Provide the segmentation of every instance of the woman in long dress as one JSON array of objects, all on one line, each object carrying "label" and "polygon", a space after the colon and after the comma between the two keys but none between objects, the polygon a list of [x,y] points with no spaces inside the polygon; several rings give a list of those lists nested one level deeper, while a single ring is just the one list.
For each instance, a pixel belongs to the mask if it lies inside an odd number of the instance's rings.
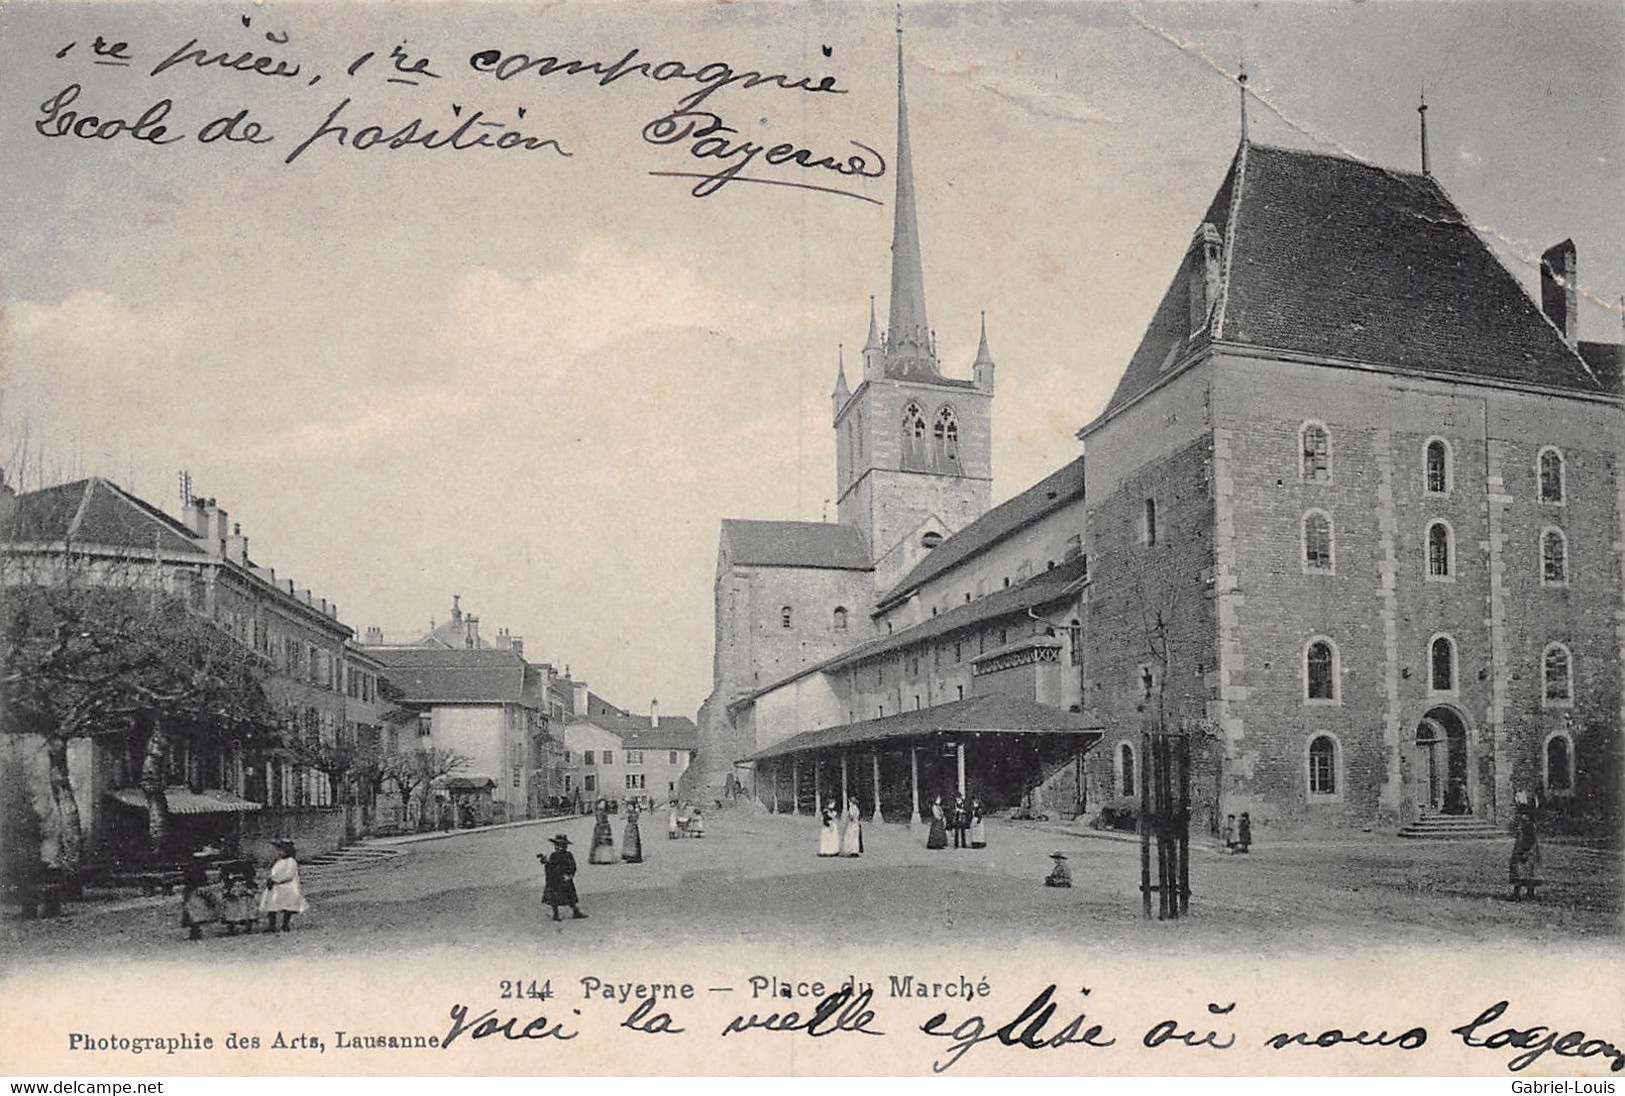
[{"label": "woman in long dress", "polygon": [[831,857],[839,855],[841,850],[840,834],[837,822],[838,814],[833,802],[823,806],[821,814],[822,821],[819,840],[818,855],[822,857]]},{"label": "woman in long dress", "polygon": [[641,849],[641,835],[638,821],[640,812],[635,804],[628,808],[626,825],[623,832],[622,855],[623,861],[631,863],[641,863],[643,859]]},{"label": "woman in long dress", "polygon": [[267,877],[266,886],[259,899],[259,911],[266,915],[266,931],[278,931],[277,914],[281,914],[280,931],[289,932],[291,917],[296,913],[306,912],[309,906],[302,893],[299,868],[294,843],[285,839],[273,842],[280,855],[273,864]]},{"label": "woman in long dress", "polygon": [[1509,863],[1509,882],[1512,888],[1510,897],[1512,901],[1519,901],[1524,890],[1532,900],[1536,897],[1536,889],[1540,882],[1541,853],[1539,847],[1533,805],[1524,794],[1520,792],[1515,807],[1516,812],[1513,826],[1514,844]]},{"label": "woman in long dress", "polygon": [[552,854],[538,853],[536,857],[544,863],[544,881],[543,902],[552,907],[552,920],[560,921],[559,910],[561,906],[570,906],[574,919],[582,919],[588,916],[580,911],[578,895],[575,885],[576,863],[568,848],[571,843],[566,835],[560,834],[551,839],[556,849]]},{"label": "woman in long dress", "polygon": [[241,858],[222,868],[223,896],[222,919],[227,926],[228,933],[235,934],[239,927],[250,934],[259,916],[254,865],[252,858]]},{"label": "woman in long dress", "polygon": [[983,809],[979,799],[972,800],[970,818],[969,839],[971,848],[978,849],[985,848],[987,844]]},{"label": "woman in long dress", "polygon": [[940,796],[936,796],[933,801],[930,810],[931,816],[930,827],[926,844],[927,849],[942,849],[947,847],[947,836],[945,816]]},{"label": "woman in long dress", "polygon": [[677,800],[671,799],[668,805],[668,839],[676,839],[679,835],[679,808]]},{"label": "woman in long dress", "polygon": [[217,854],[217,850],[206,846],[193,854],[183,873],[181,925],[189,930],[188,938],[194,940],[201,939],[201,926],[221,920],[221,891],[208,883],[208,858]]},{"label": "woman in long dress", "polygon": [[856,799],[848,799],[845,816],[845,826],[841,836],[839,850],[841,856],[855,858],[863,853],[862,828],[860,813]]},{"label": "woman in long dress", "polygon": [[589,855],[589,864],[613,864],[619,862],[614,847],[612,826],[608,817],[607,801],[600,799],[596,805],[594,830],[592,836],[592,844]]}]

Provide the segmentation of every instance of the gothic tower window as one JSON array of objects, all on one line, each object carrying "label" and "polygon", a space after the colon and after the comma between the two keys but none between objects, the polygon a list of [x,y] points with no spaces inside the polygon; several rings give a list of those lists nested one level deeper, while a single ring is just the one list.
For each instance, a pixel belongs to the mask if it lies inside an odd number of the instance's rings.
[{"label": "gothic tower window", "polygon": [[792,628],[792,608],[789,606],[785,606],[780,609],[781,628],[788,629]]},{"label": "gothic tower window", "polygon": [[1425,488],[1429,494],[1447,494],[1450,490],[1450,453],[1448,445],[1443,439],[1434,438],[1427,443],[1425,454]]},{"label": "gothic tower window", "polygon": [[1324,511],[1310,510],[1302,520],[1303,567],[1305,571],[1322,571],[1329,572],[1334,569],[1333,554],[1332,523],[1330,517]]},{"label": "gothic tower window", "polygon": [[1442,521],[1435,521],[1428,526],[1426,535],[1427,555],[1427,578],[1432,579],[1448,579],[1454,574],[1454,562],[1450,526]]},{"label": "gothic tower window", "polygon": [[1573,702],[1572,661],[1570,651],[1562,643],[1552,643],[1545,648],[1542,658],[1542,706],[1568,707]]},{"label": "gothic tower window", "polygon": [[1322,733],[1315,736],[1309,744],[1308,757],[1309,792],[1311,796],[1335,796],[1337,792],[1337,741],[1329,734]]},{"label": "gothic tower window", "polygon": [[1456,652],[1454,643],[1449,637],[1440,635],[1434,638],[1430,644],[1429,667],[1429,684],[1432,692],[1449,693],[1455,691],[1456,671]]},{"label": "gothic tower window", "polygon": [[1332,478],[1329,435],[1325,426],[1315,422],[1305,423],[1300,432],[1300,475],[1302,479],[1313,482],[1330,482]]},{"label": "gothic tower window", "polygon": [[935,448],[936,465],[939,471],[952,471],[958,469],[959,432],[956,415],[951,408],[945,406],[938,412],[933,429]]},{"label": "gothic tower window", "polygon": [[923,470],[928,466],[927,427],[923,412],[918,403],[910,402],[905,408],[902,419],[903,468],[909,470]]},{"label": "gothic tower window", "polygon": [[1304,649],[1304,696],[1306,701],[1313,703],[1336,703],[1338,698],[1337,682],[1338,678],[1338,658],[1336,648],[1329,639],[1319,638],[1310,642]]},{"label": "gothic tower window", "polygon": [[848,612],[846,608],[842,607],[838,607],[834,610],[833,617],[833,626],[836,631],[845,631],[848,626]]}]

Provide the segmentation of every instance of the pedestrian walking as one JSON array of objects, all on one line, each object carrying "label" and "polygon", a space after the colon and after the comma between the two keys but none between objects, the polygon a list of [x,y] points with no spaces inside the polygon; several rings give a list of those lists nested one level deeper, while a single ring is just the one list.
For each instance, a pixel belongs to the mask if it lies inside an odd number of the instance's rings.
[{"label": "pedestrian walking", "polygon": [[1048,887],[1067,888],[1072,888],[1072,879],[1066,863],[1067,857],[1062,851],[1051,854],[1054,865],[1051,872],[1044,878],[1044,885]]},{"label": "pedestrian walking", "polygon": [[1241,812],[1237,830],[1237,851],[1244,854],[1249,852],[1252,839],[1252,828],[1249,812]]},{"label": "pedestrian walking", "polygon": [[567,835],[559,834],[550,839],[555,848],[551,854],[541,853],[535,854],[544,864],[544,880],[543,903],[552,907],[552,920],[561,921],[559,911],[564,905],[572,909],[572,919],[584,919],[588,916],[579,909],[579,899],[574,881],[577,868],[576,861],[567,848],[571,843]]},{"label": "pedestrian walking", "polygon": [[845,825],[840,838],[839,850],[841,856],[855,858],[860,856],[863,851],[862,823],[856,799],[848,799],[845,815]]},{"label": "pedestrian walking", "polygon": [[689,835],[696,838],[703,838],[705,831],[705,823],[702,809],[696,806],[693,811],[689,821]]},{"label": "pedestrian walking", "polygon": [[969,835],[970,847],[974,849],[981,849],[987,846],[984,813],[979,799],[973,799],[971,806],[971,813]]},{"label": "pedestrian walking", "polygon": [[676,839],[679,835],[679,809],[677,800],[673,799],[668,802],[668,839]]},{"label": "pedestrian walking", "polygon": [[947,838],[944,812],[940,795],[933,799],[930,809],[931,820],[926,843],[927,849],[942,849],[947,847]]},{"label": "pedestrian walking", "polygon": [[294,843],[286,839],[272,842],[280,855],[274,862],[267,877],[265,889],[259,898],[259,911],[266,916],[266,930],[270,932],[279,931],[277,921],[280,913],[280,931],[289,932],[291,918],[294,914],[307,912],[309,906],[302,893],[299,868]]},{"label": "pedestrian walking", "polygon": [[1537,898],[1536,889],[1542,881],[1540,877],[1541,856],[1536,825],[1534,803],[1526,793],[1519,793],[1515,798],[1515,816],[1513,824],[1514,842],[1508,870],[1512,901],[1519,901],[1523,891],[1532,899]]},{"label": "pedestrian walking", "polygon": [[629,806],[622,844],[622,860],[631,863],[641,863],[643,859],[641,848],[641,835],[639,827],[639,811],[636,804]]},{"label": "pedestrian walking", "polygon": [[967,837],[969,824],[969,814],[968,807],[963,793],[957,793],[954,799],[952,809],[952,826],[954,837],[954,849],[962,849],[968,847]]},{"label": "pedestrian walking", "polygon": [[1235,814],[1228,814],[1222,832],[1222,839],[1224,848],[1227,853],[1233,853],[1237,851],[1236,825],[1236,818]]},{"label": "pedestrian walking", "polygon": [[838,813],[834,804],[830,802],[823,805],[821,812],[821,826],[818,850],[818,857],[837,857],[841,851],[841,838],[838,825]]},{"label": "pedestrian walking", "polygon": [[608,817],[608,803],[600,798],[595,807],[595,823],[589,855],[589,863],[597,865],[618,863],[618,858],[615,852],[612,825]]},{"label": "pedestrian walking", "polygon": [[181,909],[181,926],[188,929],[188,940],[201,939],[203,925],[221,920],[221,893],[209,885],[208,872],[209,858],[218,855],[218,850],[206,845],[195,851],[183,869],[183,885]]}]

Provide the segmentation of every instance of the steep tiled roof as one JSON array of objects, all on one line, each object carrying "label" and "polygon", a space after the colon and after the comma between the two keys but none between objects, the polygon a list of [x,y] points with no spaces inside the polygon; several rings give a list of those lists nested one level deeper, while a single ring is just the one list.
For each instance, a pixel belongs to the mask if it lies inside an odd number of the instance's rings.
[{"label": "steep tiled roof", "polygon": [[8,542],[61,542],[69,539],[86,546],[151,552],[155,546],[165,555],[206,555],[183,525],[106,480],[93,477],[20,495],[5,527],[0,529],[0,538]]},{"label": "steep tiled roof", "polygon": [[527,684],[527,666],[521,657],[508,650],[488,649],[452,650],[428,647],[375,647],[367,647],[367,652],[384,665],[387,678],[402,693],[402,700],[411,703],[462,703],[479,704],[534,703],[536,691]]},{"label": "steep tiled roof", "polygon": [[697,726],[687,717],[661,715],[657,726],[651,726],[651,716],[633,714],[607,702],[596,694],[589,692],[587,711],[576,716],[577,721],[586,722],[619,735],[627,748],[666,749],[693,749],[697,747]]},{"label": "steep tiled roof", "polygon": [[[1228,250],[1214,337],[1226,342],[1398,368],[1448,378],[1473,378],[1596,393],[1606,390],[1574,349],[1567,345],[1511,273],[1506,270],[1434,179],[1329,155],[1250,144],[1239,151],[1204,220],[1216,225]],[[1108,414],[1153,385],[1162,369],[1180,354],[1190,324],[1184,276],[1175,278],[1110,402]]]},{"label": "steep tiled roof", "polygon": [[754,691],[732,702],[729,707],[738,706],[779,688],[791,681],[819,672],[829,672],[974,626],[992,619],[1059,601],[1070,595],[1074,586],[1087,575],[1087,559],[1079,558],[1040,573],[1022,584],[998,590],[991,594],[954,607],[902,631],[872,639]]},{"label": "steep tiled roof", "polygon": [[1084,489],[1084,459],[1079,457],[1025,491],[994,508],[937,546],[879,601],[877,607],[882,610],[906,597],[915,590],[1001,539],[1027,526],[1069,502],[1082,497]]},{"label": "steep tiled roof", "polygon": [[722,524],[722,537],[733,565],[813,568],[851,570],[870,570],[872,566],[867,550],[856,528],[843,524],[790,521],[763,521],[725,519]]},{"label": "steep tiled roof", "polygon": [[804,732],[758,752],[746,760],[759,760],[806,751],[927,735],[938,732],[975,733],[1027,733],[1072,734],[1092,741],[1100,738],[1101,722],[1088,714],[1070,712],[1011,695],[991,694],[888,716]]}]

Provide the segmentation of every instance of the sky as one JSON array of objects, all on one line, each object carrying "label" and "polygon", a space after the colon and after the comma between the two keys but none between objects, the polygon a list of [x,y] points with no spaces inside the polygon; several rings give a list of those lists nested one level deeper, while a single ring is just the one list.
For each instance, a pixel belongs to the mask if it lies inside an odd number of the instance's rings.
[{"label": "sky", "polygon": [[[0,5],[0,457],[22,488],[99,474],[178,514],[178,471],[241,523],[255,561],[335,602],[345,623],[409,641],[461,605],[618,705],[691,716],[710,688],[715,551],[722,517],[818,520],[834,510],[831,390],[840,345],[855,363],[873,293],[886,314],[896,109],[894,7],[885,4],[329,3]],[[1020,491],[1080,452],[1074,433],[1103,407],[1236,149],[1239,63],[1250,73],[1252,139],[1418,170],[1417,96],[1425,81],[1433,174],[1517,277],[1534,291],[1540,251],[1567,236],[1578,246],[1582,338],[1619,342],[1624,284],[1625,17],[1617,3],[1132,3],[903,5],[904,49],[927,303],[947,375],[969,376],[982,311],[998,373],[993,450],[995,502]],[[644,139],[704,86],[689,76],[714,62],[806,83],[722,86],[691,106],[724,120],[732,142],[787,143],[842,164],[858,155],[878,177],[755,159],[742,174],[789,186],[735,181],[699,198],[692,177],[726,167],[693,142]],[[480,111],[471,133],[521,131],[539,148],[352,147],[365,127],[450,131]],[[615,62],[633,48],[673,79],[539,73],[525,58]]]}]

